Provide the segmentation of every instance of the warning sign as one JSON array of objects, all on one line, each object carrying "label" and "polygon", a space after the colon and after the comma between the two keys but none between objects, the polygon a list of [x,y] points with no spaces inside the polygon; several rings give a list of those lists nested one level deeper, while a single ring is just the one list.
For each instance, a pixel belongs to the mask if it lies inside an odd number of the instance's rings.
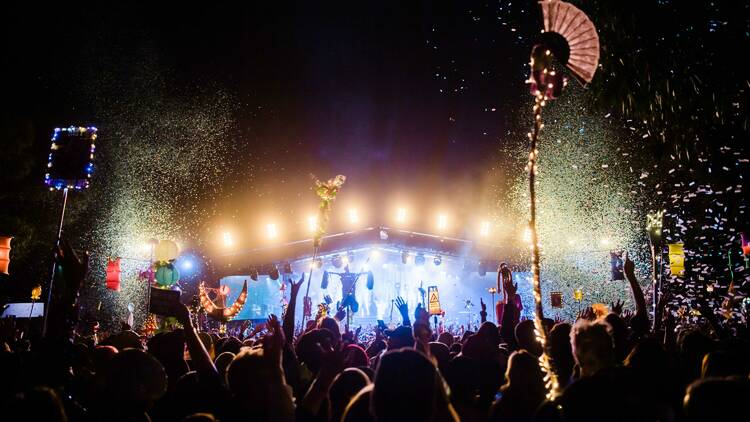
[{"label": "warning sign", "polygon": [[439,295],[437,286],[428,286],[428,299],[429,297],[428,305],[428,309],[429,315],[438,315],[442,313],[439,300]]}]

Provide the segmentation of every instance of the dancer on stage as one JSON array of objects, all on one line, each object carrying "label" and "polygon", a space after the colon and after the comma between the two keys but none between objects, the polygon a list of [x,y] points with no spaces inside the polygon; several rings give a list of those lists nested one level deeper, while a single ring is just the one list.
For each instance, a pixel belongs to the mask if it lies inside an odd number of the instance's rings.
[{"label": "dancer on stage", "polygon": [[519,316],[523,308],[520,296],[517,292],[518,287],[517,283],[513,283],[512,273],[506,263],[501,263],[498,268],[497,285],[497,291],[501,293],[500,299],[496,304],[496,323],[501,326],[503,319],[503,315],[506,304],[510,303],[515,305],[516,317]]}]

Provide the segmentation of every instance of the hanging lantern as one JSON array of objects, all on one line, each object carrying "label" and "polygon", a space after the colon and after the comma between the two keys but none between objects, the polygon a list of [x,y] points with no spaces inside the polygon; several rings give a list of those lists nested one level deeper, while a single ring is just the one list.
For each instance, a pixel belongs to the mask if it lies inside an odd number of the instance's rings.
[{"label": "hanging lantern", "polygon": [[745,262],[745,265],[748,266],[748,262],[750,259],[750,233],[746,232],[742,232],[741,235],[741,246]]},{"label": "hanging lantern", "polygon": [[671,275],[676,276],[680,276],[684,275],[685,269],[684,262],[685,264],[684,243],[674,243],[672,244],[668,244],[669,252],[670,267],[670,271]]},{"label": "hanging lantern", "polygon": [[581,302],[583,299],[583,294],[582,289],[579,288],[574,290],[574,300],[577,302]]},{"label": "hanging lantern", "polygon": [[623,259],[623,251],[614,251],[610,252],[611,260],[611,280],[615,281],[620,280],[624,280]]},{"label": "hanging lantern", "polygon": [[551,292],[551,304],[552,308],[563,308],[562,296],[562,292]]},{"label": "hanging lantern", "polygon": [[108,261],[106,269],[106,284],[107,288],[116,291],[120,291],[121,271],[121,260],[119,257],[115,259],[108,258]]},{"label": "hanging lantern", "polygon": [[13,237],[0,236],[0,272],[7,275],[9,274],[8,269],[9,271],[10,253],[11,248],[10,244]]},{"label": "hanging lantern", "polygon": [[41,297],[42,289],[41,285],[37,285],[32,289],[31,294],[31,300],[34,301],[39,300]]},{"label": "hanging lantern", "polygon": [[175,242],[171,240],[160,240],[154,249],[154,256],[156,261],[167,262],[176,259],[179,254],[179,248]]},{"label": "hanging lantern", "polygon": [[179,272],[175,266],[171,264],[166,264],[164,265],[159,265],[156,274],[156,282],[158,286],[164,287],[168,287],[173,285],[179,281],[180,276]]}]

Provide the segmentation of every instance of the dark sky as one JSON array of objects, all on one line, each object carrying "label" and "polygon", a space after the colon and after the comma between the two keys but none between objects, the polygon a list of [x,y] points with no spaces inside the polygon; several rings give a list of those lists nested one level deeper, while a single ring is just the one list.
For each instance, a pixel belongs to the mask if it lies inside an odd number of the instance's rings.
[{"label": "dark sky", "polygon": [[[197,6],[167,6],[98,5],[93,7],[20,7],[7,13],[11,17],[3,30],[10,75],[6,93],[17,115],[32,122],[37,134],[39,152],[43,158],[50,128],[69,122],[96,122],[99,109],[76,91],[90,82],[97,87],[101,82],[97,67],[122,65],[123,73],[114,76],[123,80],[134,77],[126,72],[131,57],[142,57],[144,50],[174,92],[189,87],[217,87],[230,95],[235,105],[233,114],[236,124],[235,142],[242,160],[255,169],[252,181],[237,180],[231,196],[242,202],[227,205],[227,209],[243,207],[248,197],[260,192],[277,206],[307,194],[309,172],[325,178],[341,172],[349,177],[347,194],[375,209],[393,196],[409,197],[429,207],[455,206],[476,207],[480,205],[500,146],[510,137],[524,93],[524,73],[528,46],[502,26],[497,6],[480,2],[382,2],[301,2],[295,6],[281,6],[266,2],[239,6],[208,3]],[[100,126],[102,141],[112,134]],[[283,189],[276,183],[283,178]]]}]

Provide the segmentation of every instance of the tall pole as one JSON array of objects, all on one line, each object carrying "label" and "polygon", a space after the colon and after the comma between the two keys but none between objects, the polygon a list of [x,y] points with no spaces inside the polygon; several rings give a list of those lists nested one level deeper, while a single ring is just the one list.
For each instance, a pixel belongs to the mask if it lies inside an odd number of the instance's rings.
[{"label": "tall pole", "polygon": [[[42,332],[42,337],[46,336],[48,317],[50,311],[52,299],[52,295],[57,263],[57,252],[55,251],[53,258],[52,270],[48,288],[47,300],[45,305]],[[55,245],[57,247],[59,246],[61,237],[65,214],[69,189],[66,186],[63,190],[63,202],[60,219],[58,227]]]}]

